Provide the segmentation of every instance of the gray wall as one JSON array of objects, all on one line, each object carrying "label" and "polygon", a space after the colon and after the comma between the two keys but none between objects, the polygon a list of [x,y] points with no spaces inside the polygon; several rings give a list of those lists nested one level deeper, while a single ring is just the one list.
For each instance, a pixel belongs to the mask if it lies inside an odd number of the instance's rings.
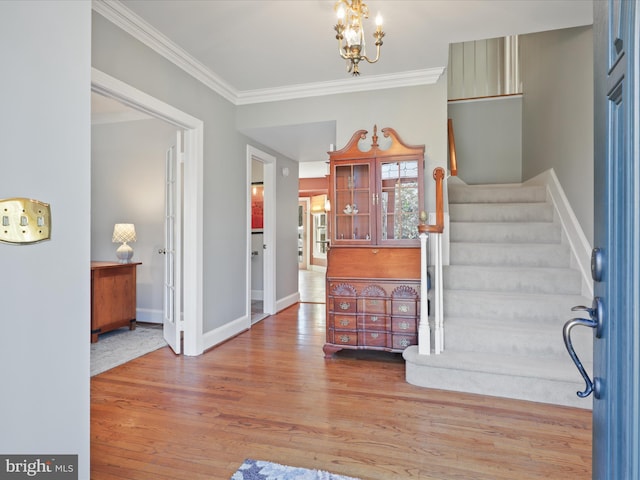
[{"label": "gray wall", "polygon": [[91,160],[92,170],[91,199],[91,260],[117,261],[115,251],[119,245],[111,242],[114,223],[135,223],[137,242],[130,244],[134,250],[133,262],[142,262],[137,271],[137,320],[162,322],[164,270],[164,256],[157,253],[158,249],[164,247],[165,154],[171,145],[175,145],[177,127],[156,119],[92,125]]},{"label": "gray wall", "polygon": [[[290,297],[298,292],[297,221],[299,163],[282,155],[275,151],[263,145],[245,137],[247,143],[251,144],[260,150],[276,157],[275,173],[276,203],[275,213],[276,219],[276,249],[275,253],[276,273],[276,301]],[[252,289],[263,290],[263,284],[262,280],[263,270],[258,258],[262,259],[262,251],[263,235],[252,235],[252,248],[258,247],[259,257],[252,261],[252,277],[251,281]],[[252,170],[252,181],[263,181],[261,164],[256,170],[255,161]],[[289,174],[285,177],[282,173],[284,168],[288,168]],[[255,176],[255,172],[259,172],[260,177]],[[259,279],[256,275],[260,275]]]},{"label": "gray wall", "polygon": [[0,56],[2,63],[0,82],[2,148],[0,190],[2,198],[31,197],[51,204],[51,240],[26,246],[0,244],[0,260],[2,265],[0,331],[3,341],[0,351],[0,381],[2,388],[0,399],[0,451],[4,454],[79,454],[78,478],[89,479],[89,377],[90,253],[90,24],[91,2],[50,2],[3,1],[0,7]]},{"label": "gray wall", "polygon": [[521,73],[524,94],[523,107],[523,181],[553,167],[588,240],[593,244],[593,42],[592,27],[588,26],[521,36]]},{"label": "gray wall", "polygon": [[[297,292],[297,163],[265,148],[237,132],[253,128],[338,119],[337,136],[339,145],[344,145],[355,131],[364,128],[371,131],[374,123],[395,128],[407,143],[427,145],[427,182],[432,182],[430,173],[436,165],[443,165],[446,160],[446,78],[442,78],[436,85],[331,96],[319,98],[235,107],[181,70],[94,12],[92,62],[94,67],[204,121],[204,248],[204,330],[208,331],[238,318],[243,314],[246,296],[244,265],[248,258],[245,248],[246,176],[246,142],[277,156],[277,244],[276,257],[277,273],[276,296],[281,299]],[[289,166],[290,175],[284,178],[280,173],[283,166]]]},{"label": "gray wall", "polygon": [[405,143],[412,144],[424,144],[426,164],[425,174],[426,194],[426,202],[429,210],[435,210],[435,205],[432,172],[436,166],[445,166],[447,159],[446,130],[447,114],[446,75],[443,75],[436,84],[430,85],[336,95],[242,106],[238,107],[237,124],[239,130],[324,121],[336,121],[336,145],[338,149],[344,147],[355,131],[362,129],[368,130],[370,139],[375,123],[379,129],[385,127],[393,127]]},{"label": "gray wall", "polygon": [[[284,158],[278,158],[276,172],[276,189],[278,193],[276,208],[276,260],[277,268],[276,299],[282,299],[298,292],[298,258],[297,254],[298,224],[298,162]],[[286,177],[282,173],[282,168],[288,168],[289,173]]]},{"label": "gray wall", "polygon": [[502,97],[471,101],[449,103],[448,111],[454,127],[459,177],[468,184],[499,183],[518,183],[522,181],[522,97]]},{"label": "gray wall", "polygon": [[[92,63],[94,67],[199,119],[204,122],[204,171],[203,175],[204,241],[203,280],[204,296],[204,333],[242,317],[245,313],[246,297],[246,262],[250,260],[246,247],[246,174],[246,146],[248,142],[262,148],[237,132],[235,125],[236,107],[204,85],[99,15],[94,12],[92,26]],[[286,263],[287,256],[278,252],[287,245],[279,245],[276,254],[278,275],[276,295],[294,294],[297,290],[297,278],[292,289],[280,271],[290,269]],[[290,200],[285,193],[277,190],[278,202],[297,204],[297,193]],[[277,154],[278,167],[291,162]],[[292,215],[290,221],[293,227],[296,223],[296,216]],[[292,263],[297,265],[295,254]]]}]

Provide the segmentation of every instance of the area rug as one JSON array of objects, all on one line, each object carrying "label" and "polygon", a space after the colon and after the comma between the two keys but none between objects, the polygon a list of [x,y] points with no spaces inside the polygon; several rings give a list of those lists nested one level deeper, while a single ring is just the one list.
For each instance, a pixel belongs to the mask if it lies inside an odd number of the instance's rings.
[{"label": "area rug", "polygon": [[130,330],[126,327],[99,335],[99,342],[91,344],[90,358],[90,371],[92,376],[103,372],[167,345],[163,337],[162,325],[146,325],[138,324],[135,330]]},{"label": "area rug", "polygon": [[265,461],[246,459],[230,480],[359,480],[353,477],[350,477],[334,474],[324,471],[293,467]]}]

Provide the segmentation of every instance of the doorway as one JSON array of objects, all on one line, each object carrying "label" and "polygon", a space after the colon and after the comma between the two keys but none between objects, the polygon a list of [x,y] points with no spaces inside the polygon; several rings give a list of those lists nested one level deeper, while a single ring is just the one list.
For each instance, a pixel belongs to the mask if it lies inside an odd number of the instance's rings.
[{"label": "doorway", "polygon": [[275,224],[275,204],[276,200],[275,189],[275,157],[252,146],[247,145],[247,257],[247,288],[246,317],[249,321],[247,328],[270,315],[275,313],[276,280],[275,271],[275,249],[276,245]]},{"label": "doorway", "polygon": [[183,194],[184,210],[184,231],[180,254],[183,259],[182,271],[175,273],[184,279],[183,318],[180,327],[183,338],[183,354],[191,356],[203,354],[203,297],[202,266],[203,262],[202,231],[203,207],[202,203],[203,137],[203,122],[141,91],[94,68],[92,72],[91,90],[118,101],[135,109],[173,125],[184,132],[184,190]]},{"label": "doorway", "polygon": [[308,232],[309,216],[310,205],[309,198],[299,198],[298,209],[298,238],[297,242],[298,254],[298,268],[304,270],[308,269],[309,261]]},{"label": "doorway", "polygon": [[299,205],[306,205],[302,229],[299,228],[299,250],[301,241],[306,255],[306,260],[304,264],[299,263],[298,278],[298,284],[300,303],[325,303],[325,277],[329,244],[329,232],[327,206],[327,194],[317,194],[299,199]]}]

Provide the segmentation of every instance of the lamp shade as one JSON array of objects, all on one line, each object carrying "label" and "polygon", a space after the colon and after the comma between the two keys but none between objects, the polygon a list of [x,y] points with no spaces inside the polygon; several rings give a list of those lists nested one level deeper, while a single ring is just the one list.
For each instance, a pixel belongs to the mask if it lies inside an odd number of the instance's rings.
[{"label": "lamp shade", "polygon": [[124,243],[136,241],[136,235],[135,228],[134,224],[115,224],[113,234],[112,241],[113,243],[124,242]]}]

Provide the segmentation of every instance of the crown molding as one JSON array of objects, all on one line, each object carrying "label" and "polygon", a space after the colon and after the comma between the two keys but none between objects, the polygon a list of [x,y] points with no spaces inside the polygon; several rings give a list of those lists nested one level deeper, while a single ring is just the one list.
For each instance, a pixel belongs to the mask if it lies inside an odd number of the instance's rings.
[{"label": "crown molding", "polygon": [[352,78],[342,80],[292,85],[265,89],[238,91],[168,38],[117,0],[92,0],[92,9],[138,40],[235,105],[245,105],[328,95],[378,90],[430,84],[436,83],[444,71],[445,67],[438,67],[392,74]]},{"label": "crown molding", "polygon": [[164,57],[226,99],[235,104],[238,96],[237,91],[209,69],[172,41],[117,0],[92,0],[92,9],[163,57]]},{"label": "crown molding", "polygon": [[243,105],[295,99],[320,96],[395,88],[432,84],[436,83],[444,72],[445,66],[427,69],[404,72],[397,74],[375,75],[363,77],[352,77],[342,80],[293,85],[268,89],[242,91],[238,93],[237,105]]}]

